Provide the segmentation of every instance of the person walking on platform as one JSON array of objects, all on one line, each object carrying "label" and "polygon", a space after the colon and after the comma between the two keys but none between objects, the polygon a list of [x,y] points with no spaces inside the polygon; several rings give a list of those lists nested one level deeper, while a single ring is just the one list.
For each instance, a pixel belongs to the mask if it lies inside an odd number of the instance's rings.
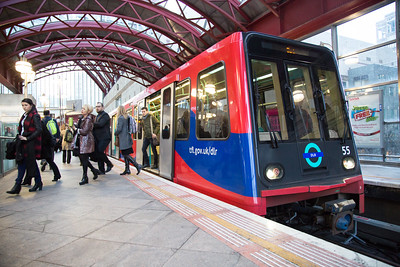
[{"label": "person walking on platform", "polygon": [[[144,132],[144,138],[142,147],[143,159],[143,168],[151,166],[149,164],[149,157],[147,151],[148,146],[151,144],[151,147],[153,152],[154,158],[154,162],[151,168],[153,169],[157,169],[158,167],[158,156],[156,147],[153,142],[153,137],[155,137],[159,134],[160,128],[158,119],[148,112],[148,108],[143,106],[141,110],[142,114],[142,119],[140,123]],[[152,128],[151,126],[153,126],[153,130]]]},{"label": "person walking on platform", "polygon": [[[128,127],[132,124],[136,122],[130,120],[135,120],[130,116],[128,116],[127,112],[123,106],[119,106],[117,110],[117,117],[118,119],[116,128],[115,133],[119,138],[119,144],[120,150],[124,158],[125,162],[125,171],[119,175],[130,174],[130,162],[134,165],[137,170],[137,175],[141,172],[142,166],[137,163],[130,154],[134,152],[132,148],[133,142],[131,134]],[[133,130],[130,131],[133,132]]]},{"label": "person walking on platform", "polygon": [[[110,161],[105,153],[105,149],[106,149],[111,140],[110,123],[110,118],[108,114],[104,110],[104,105],[99,101],[96,105],[96,111],[98,114],[95,120],[94,124],[93,133],[95,140],[95,152],[94,157],[98,162],[98,167],[101,173],[104,174],[112,169],[114,165]],[[107,164],[107,169],[105,170],[104,164]]]},{"label": "person walking on platform", "polygon": [[[54,161],[54,148],[56,144],[60,139],[60,131],[57,123],[55,119],[53,119],[50,115],[50,111],[45,109],[44,114],[45,116],[42,121],[45,126],[50,134],[53,141],[48,144],[45,149],[45,154],[43,158],[44,158],[49,165],[52,170],[53,170],[54,176],[53,180],[51,181],[58,181],[61,177],[58,167]],[[45,169],[46,163],[44,163],[41,169],[43,172]]]},{"label": "person walking on platform", "polygon": [[34,193],[37,189],[42,190],[43,185],[39,169],[36,160],[41,158],[41,137],[42,129],[40,116],[37,111],[32,99],[26,98],[21,101],[22,108],[25,112],[22,116],[19,123],[17,137],[19,141],[17,147],[16,160],[18,167],[18,172],[14,187],[6,193],[13,194],[19,194],[21,187],[21,183],[26,171],[28,177],[35,177],[35,184],[29,191]]},{"label": "person walking on platform", "polygon": [[90,162],[89,159],[90,154],[95,151],[95,144],[94,137],[92,133],[95,116],[91,114],[93,111],[93,107],[87,104],[82,107],[81,113],[82,117],[79,122],[76,130],[76,134],[75,141],[72,146],[74,147],[77,146],[79,147],[79,157],[82,167],[83,173],[81,181],[79,182],[80,186],[88,183],[87,169],[90,168],[94,176],[93,178],[94,180],[98,178],[99,170],[95,169]]},{"label": "person walking on platform", "polygon": [[74,135],[72,127],[68,125],[64,124],[63,124],[61,128],[62,144],[62,160],[64,164],[66,164],[64,163],[70,164],[71,160],[72,148],[73,135]]},{"label": "person walking on platform", "polygon": [[[57,143],[60,139],[60,130],[56,120],[51,117],[50,112],[49,110],[44,110],[44,116],[43,120],[42,120],[49,131],[53,137],[54,140],[53,151],[55,150],[55,147]],[[41,171],[45,171],[46,166],[48,162],[45,161],[47,160],[42,160],[42,164]],[[52,168],[52,167],[49,163],[50,167],[51,170]],[[54,160],[54,156],[53,154],[53,158]]]}]

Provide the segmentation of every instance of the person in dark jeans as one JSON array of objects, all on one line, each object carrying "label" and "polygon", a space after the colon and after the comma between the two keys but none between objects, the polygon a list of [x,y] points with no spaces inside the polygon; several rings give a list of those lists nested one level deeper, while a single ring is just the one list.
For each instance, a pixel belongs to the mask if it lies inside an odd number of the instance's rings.
[{"label": "person in dark jeans", "polygon": [[[151,144],[152,152],[153,152],[154,160],[153,164],[151,167],[153,169],[157,169],[158,167],[158,156],[156,147],[153,143],[153,135],[154,137],[159,134],[160,129],[159,120],[149,113],[147,107],[144,107],[140,110],[142,111],[142,119],[140,124],[141,124],[144,134],[142,149],[143,157],[143,168],[148,167],[150,167],[149,163],[149,157],[147,151],[148,146]],[[153,129],[151,129],[151,126],[153,126]],[[152,120],[151,124],[150,120]]]},{"label": "person in dark jeans", "polygon": [[89,167],[93,174],[93,180],[96,180],[98,178],[99,170],[95,169],[90,162],[89,159],[90,154],[95,151],[95,146],[94,137],[92,133],[93,125],[94,119],[95,121],[95,116],[91,114],[93,110],[93,107],[87,104],[84,104],[81,111],[82,116],[78,122],[78,124],[74,130],[77,132],[78,136],[77,144],[72,144],[74,149],[76,145],[79,152],[79,157],[82,167],[83,172],[81,182],[80,180],[79,185],[83,185],[89,182],[87,174],[87,170]]},{"label": "person in dark jeans", "polygon": [[[105,149],[106,149],[111,140],[110,123],[110,118],[108,114],[104,110],[104,105],[99,101],[96,105],[96,111],[98,114],[95,119],[93,129],[93,133],[95,140],[95,150],[94,157],[98,162],[98,168],[102,174],[109,172],[113,168],[113,164],[110,161],[105,153]],[[106,170],[104,164],[108,165]]]},{"label": "person in dark jeans", "polygon": [[[54,182],[58,181],[61,177],[58,167],[54,161],[54,151],[55,145],[60,139],[60,131],[57,123],[50,115],[50,111],[45,109],[44,113],[45,117],[43,118],[42,122],[48,131],[47,131],[50,135],[48,140],[42,140],[48,142],[45,147],[43,145],[44,151],[44,155],[42,151],[42,158],[46,160],[50,167],[53,171],[54,175],[54,177],[52,181]],[[56,134],[52,135],[49,130],[47,126],[47,124],[50,120],[54,120],[56,127],[57,131]],[[41,170],[44,171],[46,164],[46,163],[42,166]]]},{"label": "person in dark jeans", "polygon": [[42,190],[43,185],[39,169],[36,160],[41,158],[42,138],[42,129],[40,117],[32,100],[27,97],[20,102],[25,113],[22,116],[19,122],[17,138],[21,141],[17,147],[16,160],[18,167],[18,172],[15,184],[11,190],[7,191],[8,194],[19,194],[21,189],[21,183],[26,171],[28,177],[35,177],[35,185],[28,191],[33,192]]}]

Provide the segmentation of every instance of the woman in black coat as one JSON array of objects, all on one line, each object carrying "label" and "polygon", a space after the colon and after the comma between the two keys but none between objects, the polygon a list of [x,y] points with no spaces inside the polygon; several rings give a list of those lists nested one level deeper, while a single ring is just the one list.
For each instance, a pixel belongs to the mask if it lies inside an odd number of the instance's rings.
[{"label": "woman in black coat", "polygon": [[120,105],[117,110],[117,117],[118,119],[116,128],[115,133],[119,138],[119,144],[120,150],[125,160],[125,171],[119,175],[130,174],[130,162],[136,167],[137,171],[137,175],[141,172],[142,166],[140,165],[129,155],[133,153],[132,145],[133,145],[132,135],[128,131],[129,120],[134,118],[129,117],[124,107]]},{"label": "woman in black coat", "polygon": [[28,191],[33,192],[37,190],[37,189],[42,190],[43,183],[42,183],[39,169],[36,160],[41,158],[41,137],[42,129],[40,117],[32,100],[28,98],[24,98],[21,102],[22,107],[25,112],[20,119],[17,138],[21,141],[17,147],[17,152],[16,159],[18,167],[18,173],[14,187],[6,193],[13,194],[20,194],[22,180],[26,171],[28,177],[35,177],[35,185]]}]

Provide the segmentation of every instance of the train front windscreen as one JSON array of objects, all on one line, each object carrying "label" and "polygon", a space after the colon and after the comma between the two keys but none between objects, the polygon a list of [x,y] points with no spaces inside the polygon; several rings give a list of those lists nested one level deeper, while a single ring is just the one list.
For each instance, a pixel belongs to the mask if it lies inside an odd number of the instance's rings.
[{"label": "train front windscreen", "polygon": [[[285,181],[285,186],[307,184],[311,182],[323,183],[359,173],[357,155],[351,136],[349,121],[347,116],[345,102],[341,87],[335,59],[332,52],[325,48],[282,39],[254,34],[249,34],[245,40],[245,49],[247,57],[252,105],[254,129],[257,145],[257,157],[261,179],[268,188],[284,186],[277,181],[281,179]],[[353,166],[343,166],[346,159],[353,162]]]}]

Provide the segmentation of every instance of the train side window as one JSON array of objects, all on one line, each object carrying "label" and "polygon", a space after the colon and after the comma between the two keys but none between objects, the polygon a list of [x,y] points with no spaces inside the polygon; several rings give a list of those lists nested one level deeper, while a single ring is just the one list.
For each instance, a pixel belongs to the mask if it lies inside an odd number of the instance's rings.
[{"label": "train side window", "polygon": [[139,126],[138,121],[138,107],[136,104],[133,109],[133,113],[129,115],[133,116],[132,117],[136,122],[137,131],[133,134],[133,138],[135,141],[138,137],[138,124]]},{"label": "train side window", "polygon": [[160,91],[152,95],[146,100],[146,104],[149,112],[156,118],[160,121],[160,116],[161,116],[160,112],[161,108],[161,93]]},{"label": "train side window", "polygon": [[135,108],[135,112],[137,115],[137,140],[142,140],[143,134],[141,123],[142,119],[141,110],[144,105],[143,101],[142,101],[138,103],[138,104]]},{"label": "train side window", "polygon": [[230,131],[229,122],[229,118],[228,103],[226,83],[225,68],[224,64],[221,62],[199,73],[198,78],[198,83],[196,95],[197,96],[196,111],[196,134],[199,139],[224,139],[228,137]]},{"label": "train side window", "polygon": [[175,89],[175,139],[187,139],[189,136],[190,130],[190,81],[191,80],[187,79],[177,85]]},{"label": "train side window", "polygon": [[163,99],[162,97],[163,104],[162,102],[163,107],[162,112],[163,112],[162,117],[162,128],[160,129],[162,133],[161,136],[162,139],[169,139],[170,137],[170,130],[171,120],[170,116],[171,110],[171,88],[169,87],[163,91]]},{"label": "train side window", "polygon": [[273,133],[277,140],[288,140],[288,134],[286,124],[286,120],[282,98],[281,89],[279,78],[277,65],[276,63],[262,60],[251,59],[253,78],[253,87],[255,88],[257,97],[257,108],[256,112],[259,141],[271,141],[271,136]]},{"label": "train side window", "polygon": [[[133,117],[134,119],[133,113],[133,109],[132,108],[128,108],[127,111],[127,113],[128,115]],[[133,139],[136,139],[136,134],[133,134]]]}]

